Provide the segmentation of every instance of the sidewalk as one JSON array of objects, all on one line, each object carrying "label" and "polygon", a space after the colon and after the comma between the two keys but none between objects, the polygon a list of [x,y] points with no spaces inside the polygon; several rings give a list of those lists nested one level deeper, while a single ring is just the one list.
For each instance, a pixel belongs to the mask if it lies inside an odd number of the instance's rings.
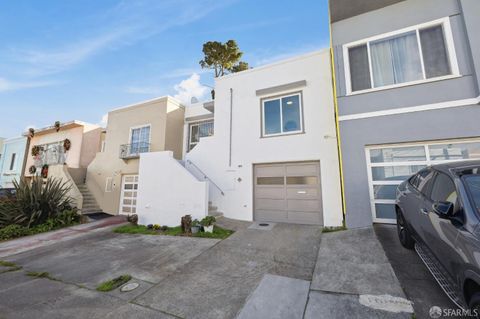
[{"label": "sidewalk", "polygon": [[267,275],[263,277],[262,281],[255,291],[251,294],[245,306],[240,313],[239,318],[303,318],[307,319],[364,318],[411,318],[413,311],[411,302],[407,300],[381,245],[376,237],[372,228],[341,231],[322,234],[321,241],[314,273],[311,282],[291,278]]},{"label": "sidewalk", "polygon": [[124,216],[115,216],[90,223],[82,224],[53,231],[30,236],[23,237],[16,239],[7,241],[0,243],[0,258],[11,255],[27,251],[40,247],[45,247],[57,243],[79,237],[86,233],[96,231],[108,227],[120,224],[126,221]]}]

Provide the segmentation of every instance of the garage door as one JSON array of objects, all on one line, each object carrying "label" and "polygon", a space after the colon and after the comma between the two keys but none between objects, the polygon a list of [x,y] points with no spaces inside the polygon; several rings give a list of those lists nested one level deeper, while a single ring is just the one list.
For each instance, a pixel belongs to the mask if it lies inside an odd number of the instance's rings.
[{"label": "garage door", "polygon": [[372,211],[373,221],[383,223],[396,223],[395,207],[396,189],[400,183],[421,169],[431,165],[454,161],[480,158],[480,139],[470,139],[468,140],[453,140],[428,142],[413,144],[373,146],[366,148],[371,207]]},{"label": "garage door", "polygon": [[259,164],[254,166],[254,217],[256,221],[263,221],[321,225],[323,221],[322,214],[322,209],[319,162],[305,162],[299,163],[294,163]]}]

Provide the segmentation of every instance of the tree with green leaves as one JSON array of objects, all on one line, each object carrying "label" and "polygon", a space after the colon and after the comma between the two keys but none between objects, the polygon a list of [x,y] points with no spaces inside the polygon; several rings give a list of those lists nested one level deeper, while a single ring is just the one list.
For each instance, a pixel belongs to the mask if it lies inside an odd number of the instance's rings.
[{"label": "tree with green leaves", "polygon": [[241,61],[240,60],[243,54],[240,50],[235,40],[229,40],[225,43],[217,41],[209,41],[203,44],[204,59],[199,62],[202,68],[213,69],[215,77],[219,77],[229,73],[230,72],[234,73],[249,69],[248,63]]}]

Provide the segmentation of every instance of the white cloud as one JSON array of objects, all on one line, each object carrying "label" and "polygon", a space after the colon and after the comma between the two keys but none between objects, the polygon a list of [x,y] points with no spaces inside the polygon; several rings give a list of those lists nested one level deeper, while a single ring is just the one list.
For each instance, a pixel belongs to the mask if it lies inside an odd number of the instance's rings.
[{"label": "white cloud", "polygon": [[55,84],[55,82],[49,81],[37,81],[23,82],[19,82],[8,80],[4,78],[0,78],[0,92],[14,91],[15,90],[30,88],[43,87],[53,85]]},{"label": "white cloud", "polygon": [[120,47],[132,45],[137,42],[161,33],[173,27],[189,24],[206,16],[213,11],[230,4],[235,0],[222,1],[208,0],[198,0],[194,1],[184,0],[167,1],[149,0],[140,0],[136,1],[124,0],[111,9],[96,16],[86,18],[85,31],[69,39],[69,41],[46,47],[27,48],[19,46],[12,47],[10,59],[17,64],[16,71],[24,75],[32,77],[38,77],[63,72],[106,50],[114,50]]},{"label": "white cloud", "polygon": [[187,105],[190,105],[192,97],[194,97],[200,100],[204,99],[206,94],[209,92],[209,87],[203,86],[200,82],[200,77],[198,73],[194,73],[187,79],[183,80],[178,84],[174,86],[174,90],[178,93],[173,96],[182,102]]}]

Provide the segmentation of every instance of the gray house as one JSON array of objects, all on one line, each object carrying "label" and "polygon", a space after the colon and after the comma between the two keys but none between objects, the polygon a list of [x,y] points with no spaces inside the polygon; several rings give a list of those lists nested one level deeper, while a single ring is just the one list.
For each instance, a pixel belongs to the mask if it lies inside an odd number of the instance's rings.
[{"label": "gray house", "polygon": [[368,227],[372,222],[395,223],[395,210],[394,203],[396,187],[411,174],[428,165],[447,161],[480,158],[480,38],[477,34],[480,30],[480,0],[330,0],[330,8],[339,121],[345,190],[347,227]]}]

